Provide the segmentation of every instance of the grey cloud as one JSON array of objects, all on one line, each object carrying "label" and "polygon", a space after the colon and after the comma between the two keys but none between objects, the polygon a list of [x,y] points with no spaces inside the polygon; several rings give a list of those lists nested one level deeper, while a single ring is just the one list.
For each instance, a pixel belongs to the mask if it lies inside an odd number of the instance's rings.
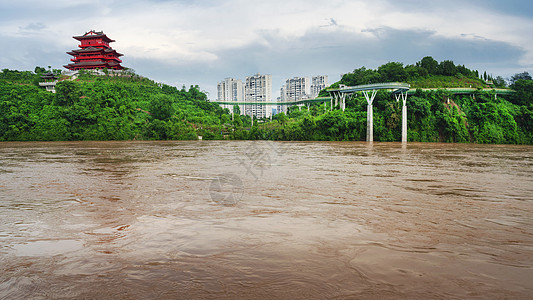
[{"label": "grey cloud", "polygon": [[36,23],[31,23],[25,26],[20,26],[19,29],[25,31],[40,31],[48,27],[42,23],[38,22]]},{"label": "grey cloud", "polygon": [[388,4],[395,7],[394,9],[401,11],[407,11],[419,13],[424,13],[430,11],[440,11],[443,13],[451,13],[457,10],[473,10],[471,9],[490,11],[501,14],[531,18],[533,17],[533,2],[528,0],[507,0],[503,1],[499,0],[454,0],[438,1],[416,0],[409,0],[397,1],[387,0]]},{"label": "grey cloud", "polygon": [[240,48],[219,51],[215,53],[219,58],[216,62],[208,62],[171,67],[162,62],[156,63],[147,59],[131,61],[132,67],[140,73],[156,80],[179,86],[197,84],[209,92],[212,99],[216,97],[216,83],[227,77],[231,77],[243,79],[258,72],[273,75],[273,92],[276,96],[282,83],[288,78],[296,76],[309,76],[321,74],[329,74],[331,83],[339,80],[340,74],[349,72],[359,67],[376,68],[383,63],[394,61],[413,64],[425,56],[429,55],[440,61],[445,60],[452,60],[457,64],[463,64],[472,69],[486,70],[495,75],[510,76],[509,69],[516,67],[516,73],[523,68],[516,63],[524,53],[523,50],[506,43],[484,39],[446,38],[437,35],[432,31],[397,30],[383,27],[378,29],[372,29],[367,32],[379,32],[378,38],[370,38],[360,34],[341,30],[331,31],[318,29],[296,38],[283,38],[275,31],[261,31],[261,43],[253,43]]},{"label": "grey cloud", "polygon": [[[353,32],[344,27],[337,15],[325,15],[320,25],[300,36],[287,38],[280,30],[262,30],[255,33],[258,38],[241,47],[214,49],[199,49],[214,53],[219,59],[215,61],[191,62],[182,61],[178,62],[160,60],[146,56],[140,59],[119,47],[120,38],[114,35],[117,40],[116,50],[124,54],[124,65],[134,69],[140,74],[161,82],[178,86],[196,84],[210,92],[211,98],[216,97],[216,83],[226,77],[244,78],[259,72],[273,75],[275,95],[286,78],[297,76],[307,76],[325,74],[330,75],[330,83],[338,80],[340,75],[362,66],[374,68],[389,61],[399,61],[410,65],[428,54],[439,60],[452,59],[455,63],[506,77],[532,66],[518,65],[526,50],[506,43],[488,39],[467,29],[455,39],[439,36],[437,30],[403,30],[377,26],[361,32]],[[159,7],[175,9],[177,18],[182,11],[175,8],[174,2],[179,8],[203,6],[205,2],[186,0],[176,2],[160,0],[134,0],[125,5],[121,2],[107,2],[96,5],[86,2],[51,9],[47,3],[22,4],[16,1],[0,5],[0,25],[15,24],[14,31],[0,36],[1,43],[12,47],[4,47],[0,53],[0,63],[2,68],[33,70],[36,65],[43,66],[51,65],[56,69],[67,63],[70,58],[65,52],[75,48],[78,43],[70,37],[92,28],[109,32],[116,30],[108,18],[101,15],[105,8],[122,16],[135,15],[139,10]],[[389,3],[390,11],[424,13],[432,11],[441,12],[443,7],[450,5],[456,8],[479,6],[483,10],[501,11],[510,14],[533,15],[533,3],[511,0],[513,7],[507,7],[502,3],[493,0],[485,1],[478,0],[464,1],[455,0],[437,1],[408,0],[400,2],[384,1]],[[57,26],[57,20],[67,21],[77,28],[83,25],[83,30],[52,32]],[[78,11],[83,11],[89,21],[85,24],[79,20]],[[34,34],[41,31],[49,34]],[[201,30],[210,30],[208,26]],[[68,39],[72,44],[65,43]],[[111,13],[107,16],[117,16]]]}]

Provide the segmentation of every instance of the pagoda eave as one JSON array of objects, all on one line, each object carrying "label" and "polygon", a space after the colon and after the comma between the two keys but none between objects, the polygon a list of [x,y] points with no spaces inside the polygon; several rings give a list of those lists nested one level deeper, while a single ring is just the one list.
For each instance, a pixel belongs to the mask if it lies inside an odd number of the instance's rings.
[{"label": "pagoda eave", "polygon": [[71,70],[90,69],[111,69],[120,70],[125,69],[119,63],[99,62],[87,62],[85,63],[81,62],[83,63],[78,63],[70,64],[63,66],[67,69]]},{"label": "pagoda eave", "polygon": [[115,42],[115,40],[111,39],[104,34],[100,34],[98,35],[77,36],[73,36],[73,38],[79,41],[85,40],[88,39],[100,38],[105,41],[109,43],[111,42]]}]

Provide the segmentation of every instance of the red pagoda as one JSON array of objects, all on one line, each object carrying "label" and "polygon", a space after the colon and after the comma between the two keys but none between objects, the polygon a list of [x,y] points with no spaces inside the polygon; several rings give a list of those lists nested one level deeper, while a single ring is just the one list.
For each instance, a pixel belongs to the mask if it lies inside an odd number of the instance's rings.
[{"label": "red pagoda", "polygon": [[123,61],[119,57],[124,55],[117,52],[109,46],[109,43],[116,42],[105,35],[102,31],[98,32],[92,30],[81,36],[74,36],[73,38],[81,42],[79,46],[80,49],[70,51],[66,53],[75,57],[70,60],[74,63],[63,66],[69,70],[92,69],[105,69],[103,68],[119,70],[125,69],[119,64]]}]

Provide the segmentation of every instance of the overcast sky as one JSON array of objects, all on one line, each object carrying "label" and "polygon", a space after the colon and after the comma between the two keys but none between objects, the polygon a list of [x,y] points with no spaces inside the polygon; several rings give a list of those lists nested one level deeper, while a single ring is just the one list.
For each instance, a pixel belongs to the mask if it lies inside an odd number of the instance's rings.
[{"label": "overcast sky", "polygon": [[383,0],[263,0],[207,0],[203,1],[183,0],[51,0],[47,1],[19,0],[0,0],[0,69],[32,70],[37,66],[60,68],[69,62],[70,57],[66,52],[77,48],[78,42],[71,37],[92,30],[103,31],[116,42],[110,45],[123,55],[123,66],[134,69],[137,73],[157,81],[180,87],[198,84],[202,90],[207,91],[210,99],[216,99],[216,83],[227,77],[243,79],[256,73],[271,74],[273,79],[273,96],[278,96],[280,87],[286,79],[298,76],[329,75],[330,84],[340,79],[340,75],[361,67],[374,68],[392,60],[412,65],[428,54],[439,61],[452,60],[457,64],[507,78],[516,73],[526,71],[533,73],[533,0],[407,0],[403,1]]}]

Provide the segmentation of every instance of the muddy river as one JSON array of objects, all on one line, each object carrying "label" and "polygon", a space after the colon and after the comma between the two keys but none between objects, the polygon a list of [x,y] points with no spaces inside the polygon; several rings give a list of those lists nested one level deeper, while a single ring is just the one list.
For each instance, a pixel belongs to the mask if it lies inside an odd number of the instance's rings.
[{"label": "muddy river", "polygon": [[0,143],[0,299],[110,298],[119,299],[333,299],[402,298],[417,299],[440,298],[499,298],[524,299],[533,297],[533,147],[492,145],[368,143],[233,141],[188,141],[184,142],[92,142]]}]

